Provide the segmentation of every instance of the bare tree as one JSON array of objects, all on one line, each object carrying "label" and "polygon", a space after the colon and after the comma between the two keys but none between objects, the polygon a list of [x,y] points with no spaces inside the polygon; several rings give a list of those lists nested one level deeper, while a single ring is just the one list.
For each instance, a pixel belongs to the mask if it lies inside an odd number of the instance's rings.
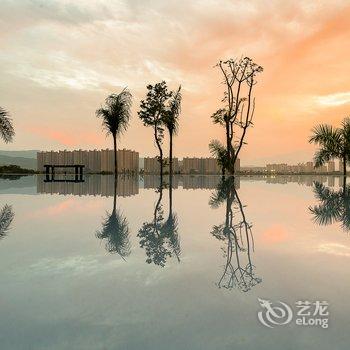
[{"label": "bare tree", "polygon": [[248,56],[237,60],[231,59],[225,61],[221,61],[216,65],[220,70],[223,76],[223,83],[226,89],[222,100],[224,107],[216,111],[211,117],[214,124],[219,124],[225,128],[226,138],[226,154],[227,158],[226,165],[226,169],[228,173],[234,175],[235,169],[235,163],[244,144],[248,127],[253,125],[253,119],[255,107],[255,99],[253,95],[253,88],[257,82],[256,79],[257,74],[262,72],[263,68],[255,63]]}]

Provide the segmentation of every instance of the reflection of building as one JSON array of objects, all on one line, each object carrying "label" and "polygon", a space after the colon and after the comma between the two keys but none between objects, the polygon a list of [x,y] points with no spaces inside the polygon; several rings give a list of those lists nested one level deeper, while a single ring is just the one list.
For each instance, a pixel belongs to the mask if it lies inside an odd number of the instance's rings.
[{"label": "reflection of building", "polygon": [[[106,150],[79,150],[69,151],[65,150],[63,151],[37,152],[37,170],[41,172],[44,171],[44,164],[55,165],[85,165],[85,171],[89,173],[110,172],[114,171],[114,150],[104,149]],[[124,149],[117,151],[118,163],[118,172],[138,172],[139,156],[138,152]]]},{"label": "reflection of building", "polygon": [[[66,195],[89,195],[114,196],[114,175],[93,175],[91,176],[86,176],[85,181],[77,183],[71,182],[44,182],[44,178],[41,176],[37,176],[37,193],[61,194]],[[118,177],[117,195],[123,197],[135,195],[139,193],[139,180],[138,176]]]},{"label": "reflection of building", "polygon": [[334,187],[335,185],[335,177],[333,176],[328,176],[328,186],[330,187]]},{"label": "reflection of building", "polygon": [[[183,189],[216,189],[223,178],[220,176],[184,176],[180,179],[182,180],[182,185]],[[234,183],[237,191],[240,187],[240,178],[241,177],[237,176],[234,179]]]},{"label": "reflection of building", "polygon": [[[221,176],[208,176],[196,175],[192,176],[184,175],[177,175],[173,177],[172,186],[175,189],[181,187],[184,189],[216,189],[220,182],[222,178]],[[160,185],[160,177],[156,175],[144,175],[144,189],[158,188]],[[238,175],[235,179],[235,185],[236,189],[240,189],[240,178]],[[169,184],[169,177],[165,176],[162,183],[168,186]]]}]

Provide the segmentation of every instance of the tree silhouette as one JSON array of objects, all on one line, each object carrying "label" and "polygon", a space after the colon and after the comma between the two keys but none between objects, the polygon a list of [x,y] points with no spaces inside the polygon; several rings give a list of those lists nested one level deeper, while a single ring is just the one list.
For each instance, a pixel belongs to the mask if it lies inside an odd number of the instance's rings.
[{"label": "tree silhouette", "polygon": [[[236,191],[233,176],[226,179],[223,177],[216,190],[211,197],[209,203],[212,208],[217,208],[224,203],[226,204],[225,221],[223,224],[213,226],[211,234],[218,240],[225,242],[225,248],[222,249],[224,253],[225,260],[225,264],[223,272],[217,284],[219,288],[231,289],[235,287],[244,292],[247,292],[263,280],[255,275],[255,267],[252,262],[251,257],[251,250],[254,250],[254,243],[252,231],[252,226],[247,220],[244,212],[244,208]],[[246,262],[243,261],[245,257]]]},{"label": "tree silhouette", "polygon": [[341,226],[344,231],[350,231],[350,185],[336,191],[330,189],[321,183],[315,181],[314,186],[314,192],[315,196],[319,202],[319,204],[309,208],[310,212],[313,214],[313,218],[316,223],[320,225],[328,225],[332,224],[336,222],[340,222]]},{"label": "tree silhouette", "polygon": [[253,89],[257,82],[255,77],[264,70],[262,67],[254,63],[250,57],[245,57],[237,60],[231,59],[225,61],[221,61],[216,65],[220,70],[223,76],[223,83],[226,89],[222,100],[224,107],[217,110],[211,117],[214,124],[218,124],[225,128],[226,138],[226,154],[227,160],[225,164],[228,173],[234,175],[235,171],[235,163],[238,157],[242,147],[245,143],[246,134],[249,127],[253,125],[252,118],[253,120],[255,105],[255,99],[253,96]]},{"label": "tree silhouette", "polygon": [[10,226],[14,218],[14,213],[12,209],[12,206],[5,204],[7,205],[4,205],[0,212],[0,239],[3,239],[7,234],[10,228]]},{"label": "tree silhouette", "polygon": [[132,96],[130,92],[126,89],[118,94],[112,94],[107,97],[105,101],[105,106],[100,108],[96,112],[96,116],[102,119],[102,125],[104,130],[106,131],[107,135],[111,134],[113,138],[114,156],[114,171],[116,175],[118,172],[117,147],[117,139],[128,127],[131,114],[130,110],[132,102]]},{"label": "tree silhouette", "polygon": [[170,176],[174,175],[173,174],[173,136],[177,134],[179,125],[178,120],[181,110],[181,102],[182,98],[181,91],[181,85],[175,93],[173,93],[169,100],[168,107],[165,113],[163,120],[169,134],[169,164]]},{"label": "tree silhouette", "polygon": [[155,142],[159,151],[159,155],[158,159],[160,166],[160,172],[161,178],[163,175],[163,153],[162,144],[164,136],[164,118],[167,112],[167,107],[168,99],[172,96],[172,92],[169,92],[165,81],[163,81],[154,85],[148,85],[147,87],[148,93],[147,91],[146,99],[141,101],[140,106],[140,111],[137,113],[145,126],[149,126],[153,128]]},{"label": "tree silhouette", "polygon": [[129,237],[129,228],[128,223],[126,219],[122,214],[116,207],[117,189],[117,181],[115,178],[114,185],[114,192],[113,209],[111,213],[107,212],[105,217],[102,223],[102,229],[96,232],[96,237],[100,239],[106,239],[105,249],[110,253],[116,253],[124,259],[131,254],[131,247]]},{"label": "tree silhouette", "polygon": [[12,142],[15,132],[13,127],[12,120],[9,115],[9,114],[4,108],[0,107],[0,136],[6,144],[7,143]]},{"label": "tree silhouette", "polygon": [[169,214],[167,220],[165,221],[162,203],[163,189],[166,186],[161,182],[160,186],[157,191],[159,196],[155,206],[152,221],[148,222],[144,222],[138,234],[140,241],[140,247],[145,249],[146,255],[146,262],[150,264],[151,263],[164,267],[168,258],[170,258],[175,255],[178,261],[180,261],[180,256],[181,252],[180,243],[178,232],[178,222],[177,215],[172,210],[172,202],[171,185],[169,188]]},{"label": "tree silhouette", "polygon": [[[320,146],[314,157],[315,167],[319,167],[323,165],[327,162],[334,158],[340,159],[343,163],[343,174],[346,178],[346,166],[350,161],[350,118],[345,118],[342,122],[341,128],[333,128],[332,126],[325,124],[320,124],[312,129],[313,135],[309,138],[309,142]],[[345,180],[344,183],[345,186]]]}]

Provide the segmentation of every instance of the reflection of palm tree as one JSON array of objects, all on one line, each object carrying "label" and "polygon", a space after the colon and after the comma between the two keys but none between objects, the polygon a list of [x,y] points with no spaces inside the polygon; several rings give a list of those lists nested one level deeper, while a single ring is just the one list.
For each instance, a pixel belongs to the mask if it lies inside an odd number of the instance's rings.
[{"label": "reflection of palm tree", "polygon": [[1,210],[0,213],[0,239],[4,238],[6,236],[12,222],[14,218],[14,213],[12,209],[12,206],[6,204]]},{"label": "reflection of palm tree", "polygon": [[131,247],[129,237],[129,230],[128,223],[126,219],[116,207],[117,189],[117,181],[115,178],[114,187],[114,195],[113,208],[112,213],[107,212],[106,216],[102,224],[102,229],[96,232],[96,237],[100,239],[106,239],[107,241],[105,246],[107,251],[111,253],[116,253],[120,255],[123,259],[130,255],[130,251]]},{"label": "reflection of palm tree", "polygon": [[[215,193],[211,196],[209,204],[213,208],[219,207],[222,203],[226,203],[226,208],[225,221],[222,225],[214,225],[211,234],[216,238],[227,243],[226,249],[223,249],[226,260],[223,273],[218,283],[219,288],[223,287],[229,289],[236,287],[244,292],[248,291],[257,284],[261,282],[261,278],[255,276],[255,267],[252,263],[251,258],[251,248],[254,252],[254,244],[252,232],[252,225],[247,221],[241,201],[235,188],[234,177],[230,177],[226,179],[223,177]],[[243,263],[243,258],[246,258],[246,264]]]},{"label": "reflection of palm tree", "polygon": [[180,261],[181,248],[180,245],[180,240],[178,232],[178,219],[177,214],[173,212],[172,201],[173,180],[173,176],[171,175],[169,179],[170,179],[169,190],[169,214],[167,219],[162,228],[163,234],[168,239],[169,245],[177,258],[178,261]]},{"label": "reflection of palm tree", "polygon": [[320,225],[327,225],[331,224],[335,222],[340,222],[342,227],[346,231],[350,231],[350,186],[346,186],[343,188],[336,191],[330,189],[325,186],[322,183],[316,182],[314,184],[314,193],[320,204],[314,206],[309,208],[314,217],[315,222]]},{"label": "reflection of palm tree", "polygon": [[178,229],[178,221],[176,213],[173,213],[172,208],[172,180],[170,180],[169,195],[169,214],[167,219],[164,223],[164,211],[162,205],[162,200],[164,184],[161,182],[159,189],[156,191],[160,194],[154,210],[152,222],[144,222],[137,236],[140,238],[140,246],[145,249],[147,257],[146,262],[155,264],[164,267],[167,259],[175,255],[179,261],[181,252],[179,236],[177,231]]}]

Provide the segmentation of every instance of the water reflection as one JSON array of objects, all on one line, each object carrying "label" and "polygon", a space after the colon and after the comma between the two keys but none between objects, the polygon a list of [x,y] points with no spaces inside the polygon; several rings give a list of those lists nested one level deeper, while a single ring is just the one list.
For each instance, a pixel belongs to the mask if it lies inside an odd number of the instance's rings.
[{"label": "water reflection", "polygon": [[7,236],[7,232],[9,231],[11,224],[14,218],[14,213],[11,206],[7,204],[5,204],[2,208],[0,212],[0,240]]},{"label": "water reflection", "polygon": [[179,262],[181,250],[178,229],[178,219],[176,213],[173,212],[172,198],[173,182],[173,177],[170,177],[169,190],[169,211],[167,219],[165,220],[162,202],[163,196],[163,190],[166,186],[161,179],[158,189],[156,191],[158,194],[158,199],[155,205],[152,220],[144,222],[138,233],[140,247],[144,249],[147,257],[146,260],[147,263],[153,263],[159,266],[164,267],[168,258],[175,256]]},{"label": "water reflection", "polygon": [[131,254],[131,247],[129,235],[129,227],[127,219],[123,216],[120,210],[118,210],[116,205],[117,199],[117,178],[114,182],[114,186],[113,205],[112,212],[107,212],[105,218],[103,219],[102,226],[101,230],[96,232],[96,237],[102,240],[106,240],[105,246],[106,250],[110,253],[116,253],[124,259]]},{"label": "water reflection", "polygon": [[211,197],[209,203],[212,208],[217,208],[225,203],[225,223],[213,226],[211,233],[215,238],[225,243],[222,249],[224,254],[225,262],[224,268],[217,284],[219,288],[224,288],[228,289],[237,288],[245,293],[263,280],[255,275],[255,267],[252,262],[251,257],[251,251],[254,251],[254,243],[252,231],[252,225],[247,221],[244,210],[244,207],[239,197],[235,184],[235,178],[231,177],[227,178],[223,178],[219,184],[216,190]]},{"label": "water reflection", "polygon": [[320,225],[329,225],[334,223],[339,222],[344,231],[350,231],[350,186],[345,184],[343,187],[338,190],[333,190],[318,182],[314,182],[314,192],[315,196],[319,202],[319,204],[309,208],[315,222]]}]

